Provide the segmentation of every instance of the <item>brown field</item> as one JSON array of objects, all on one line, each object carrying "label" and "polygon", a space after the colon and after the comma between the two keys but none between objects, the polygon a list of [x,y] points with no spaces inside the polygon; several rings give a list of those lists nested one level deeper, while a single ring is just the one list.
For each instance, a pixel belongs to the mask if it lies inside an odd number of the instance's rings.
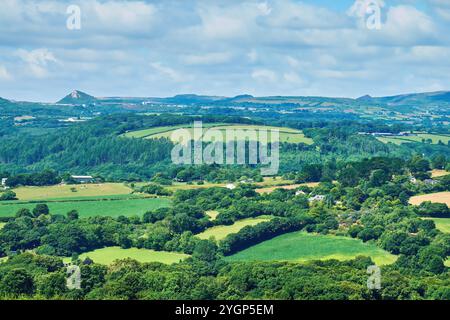
[{"label": "brown field", "polygon": [[279,186],[269,187],[264,188],[256,189],[256,193],[257,192],[261,194],[267,193],[271,193],[277,189],[279,189],[292,190],[302,186],[315,187],[319,185],[319,183],[318,182],[315,182],[311,183],[295,184]]},{"label": "brown field", "polygon": [[432,171],[432,178],[442,177],[443,176],[450,175],[450,172],[445,170],[438,170],[436,169]]},{"label": "brown field", "polygon": [[415,205],[420,205],[422,202],[429,201],[436,203],[444,203],[450,206],[450,192],[446,191],[448,192],[442,192],[430,194],[416,196],[412,197],[409,201],[410,204]]}]

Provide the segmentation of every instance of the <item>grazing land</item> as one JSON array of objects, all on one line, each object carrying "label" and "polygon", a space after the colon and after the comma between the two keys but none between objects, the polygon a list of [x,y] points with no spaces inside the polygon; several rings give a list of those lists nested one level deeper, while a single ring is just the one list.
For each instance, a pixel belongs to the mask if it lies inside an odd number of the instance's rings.
[{"label": "grazing land", "polygon": [[[221,132],[226,141],[231,138],[233,141],[234,139],[241,140],[246,139],[245,134],[237,134],[236,137],[227,137],[225,134],[227,129],[242,130],[259,130],[263,129],[268,130],[268,138],[270,141],[270,130],[279,130],[279,137],[281,142],[298,143],[304,143],[310,145],[314,143],[312,139],[305,137],[302,131],[289,128],[266,126],[246,125],[203,124],[203,135],[210,129],[215,129]],[[166,127],[160,127],[126,133],[122,136],[129,137],[151,139],[156,139],[165,138],[172,139],[172,134],[177,130],[182,128],[187,130],[193,138],[193,129],[192,125],[176,125],[178,126]],[[205,141],[211,141],[210,139],[204,138]]]},{"label": "grazing land", "polygon": [[[178,253],[161,251],[157,251],[146,249],[131,248],[127,249],[123,249],[119,247],[108,247],[81,254],[79,259],[83,260],[88,257],[97,263],[105,265],[109,265],[116,260],[120,260],[130,258],[138,261],[142,263],[158,262],[166,264],[170,264],[177,263],[189,257],[189,255]],[[70,261],[70,258],[67,258],[66,261]]]},{"label": "grazing land", "polygon": [[65,198],[72,198],[104,196],[124,195],[129,194],[133,191],[130,188],[123,184],[119,183],[105,183],[103,184],[91,184],[69,185],[60,185],[44,187],[20,187],[13,190],[16,194],[19,200],[35,201],[36,200],[47,200]]},{"label": "grazing land", "polygon": [[450,233],[450,218],[429,218],[429,219],[434,221],[437,229],[445,233]]},{"label": "grazing land", "polygon": [[218,226],[210,228],[203,232],[197,235],[200,239],[208,239],[212,237],[217,240],[221,240],[225,238],[230,234],[237,233],[243,228],[247,226],[253,226],[263,222],[269,221],[271,219],[268,217],[259,217],[257,218],[253,218],[245,219],[237,221],[232,225],[228,226]]},{"label": "grazing land", "polygon": [[[46,202],[52,214],[65,214],[72,210],[77,210],[79,213],[81,218],[95,216],[106,216],[117,217],[122,215],[127,216],[142,215],[148,211],[163,207],[167,207],[171,204],[169,198],[143,198],[141,199],[111,200],[74,201]],[[15,203],[0,204],[0,217],[13,217],[18,210],[22,208],[26,208],[32,210],[38,202],[21,202]]]},{"label": "grazing land", "polygon": [[450,206],[450,191],[445,191],[447,192],[443,192],[428,194],[411,197],[409,201],[410,204],[415,205],[420,205],[422,202],[429,201],[436,203],[443,203],[448,205],[446,206]]},{"label": "grazing land", "polygon": [[305,183],[301,184],[296,184],[277,186],[269,187],[256,189],[256,193],[257,192],[261,194],[266,193],[271,193],[277,189],[281,189],[290,190],[296,189],[302,186],[315,187],[319,185],[319,183]]},{"label": "grazing land", "polygon": [[432,170],[432,178],[436,178],[448,175],[450,175],[450,172],[445,170],[441,170],[435,169],[436,170]]},{"label": "grazing land", "polygon": [[345,260],[349,260],[359,256],[366,256],[371,257],[374,262],[380,265],[392,264],[396,260],[395,256],[371,244],[363,243],[362,241],[350,238],[330,235],[309,234],[304,232],[295,232],[282,235],[251,247],[226,258],[229,261],[282,261],[303,262],[313,260],[326,260],[330,259]]},{"label": "grazing land", "polygon": [[393,143],[399,145],[405,143],[418,142],[420,143],[425,142],[431,140],[432,145],[433,144],[438,144],[440,140],[443,144],[447,145],[450,139],[450,135],[429,134],[423,133],[418,133],[417,135],[407,136],[398,136],[382,137],[376,138],[380,141],[384,143]]}]

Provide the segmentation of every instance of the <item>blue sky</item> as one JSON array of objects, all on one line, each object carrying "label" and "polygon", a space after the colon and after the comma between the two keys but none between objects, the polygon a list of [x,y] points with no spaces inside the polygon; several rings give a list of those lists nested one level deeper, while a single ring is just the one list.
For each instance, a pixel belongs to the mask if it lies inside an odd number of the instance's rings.
[{"label": "blue sky", "polygon": [[[278,95],[311,95],[357,97],[366,94],[377,96],[424,91],[450,90],[450,0],[376,0],[381,16],[379,29],[367,29],[367,20],[373,15],[373,11],[364,11],[375,1],[365,0],[247,0],[155,0],[151,1],[101,0],[1,0],[0,16],[0,97],[18,100],[55,101],[74,89],[78,89],[96,96],[168,96],[184,93],[230,96],[241,94],[251,94],[259,96]],[[81,8],[81,30],[67,30],[67,8],[71,3]]]}]

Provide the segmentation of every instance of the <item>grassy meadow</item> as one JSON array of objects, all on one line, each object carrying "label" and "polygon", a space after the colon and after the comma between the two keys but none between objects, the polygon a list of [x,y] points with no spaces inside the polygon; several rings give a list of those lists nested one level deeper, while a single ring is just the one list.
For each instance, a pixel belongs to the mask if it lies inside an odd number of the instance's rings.
[{"label": "grassy meadow", "polygon": [[380,141],[384,143],[393,143],[399,145],[405,143],[417,142],[421,143],[424,139],[425,140],[431,139],[433,145],[434,144],[438,144],[439,142],[440,141],[446,145],[447,145],[450,139],[449,135],[430,134],[422,133],[417,133],[417,135],[411,136],[398,136],[386,137],[382,137],[376,138]]},{"label": "grassy meadow", "polygon": [[422,202],[429,201],[436,203],[444,203],[448,205],[446,206],[450,206],[450,191],[445,191],[447,192],[441,192],[429,194],[414,196],[410,198],[409,203],[413,205],[420,205]]},{"label": "grassy meadow", "polygon": [[450,218],[426,218],[435,222],[436,226],[436,228],[442,232],[446,233],[450,233]]},{"label": "grassy meadow", "polygon": [[[212,141],[210,137],[209,138],[204,136],[207,131],[212,128],[221,132],[226,142],[231,139],[243,140],[246,139],[245,132],[236,132],[236,136],[230,137],[225,135],[226,131],[230,129],[237,130],[259,130],[264,129],[268,131],[268,135],[267,135],[269,142],[271,138],[270,130],[279,130],[279,134],[280,142],[299,143],[304,143],[310,145],[314,143],[312,139],[305,137],[302,131],[290,128],[274,127],[270,126],[248,125],[237,124],[233,125],[229,125],[218,123],[205,123],[203,126],[203,131],[202,136],[206,142]],[[122,137],[153,139],[165,138],[172,139],[172,134],[177,130],[182,128],[187,130],[193,138],[193,132],[194,130],[192,125],[177,125],[175,126],[159,127],[125,133]],[[259,139],[258,134],[256,139]]]},{"label": "grassy meadow", "polygon": [[359,256],[367,256],[371,257],[373,261],[379,265],[391,264],[397,260],[395,256],[379,248],[372,244],[363,243],[362,241],[350,238],[337,236],[313,234],[309,234],[304,232],[295,232],[282,235],[251,247],[226,258],[229,261],[282,261],[303,262],[313,260],[326,260],[330,259],[345,260],[349,260]]},{"label": "grassy meadow", "polygon": [[269,221],[271,217],[259,217],[255,218],[244,219],[237,221],[232,225],[228,226],[216,226],[208,229],[201,233],[196,235],[198,237],[201,239],[206,239],[213,238],[218,241],[224,239],[230,234],[237,233],[243,228],[247,226],[253,226],[263,222]]},{"label": "grassy meadow", "polygon": [[[72,210],[77,210],[79,213],[81,218],[96,216],[106,216],[117,217],[122,215],[125,216],[143,215],[147,211],[163,207],[168,207],[170,204],[170,199],[164,198],[144,198],[140,199],[112,200],[71,201],[46,202],[52,214],[65,214]],[[22,208],[26,208],[32,210],[38,202],[34,203],[26,202],[11,202],[4,204],[0,204],[0,217],[13,217],[17,211]]]},{"label": "grassy meadow", "polygon": [[[88,257],[98,264],[109,265],[116,260],[121,260],[129,258],[136,260],[142,263],[158,262],[166,264],[170,264],[177,263],[189,257],[189,255],[178,253],[161,251],[157,251],[146,249],[131,248],[127,249],[123,249],[119,247],[108,247],[88,252],[80,255],[80,259],[82,260]],[[64,262],[70,262],[71,258],[66,258]]]},{"label": "grassy meadow", "polygon": [[105,183],[103,184],[90,184],[68,185],[59,185],[44,187],[20,187],[13,190],[16,194],[19,200],[30,201],[51,200],[56,199],[89,197],[110,196],[123,195],[128,195],[133,191],[128,187],[121,183]]}]

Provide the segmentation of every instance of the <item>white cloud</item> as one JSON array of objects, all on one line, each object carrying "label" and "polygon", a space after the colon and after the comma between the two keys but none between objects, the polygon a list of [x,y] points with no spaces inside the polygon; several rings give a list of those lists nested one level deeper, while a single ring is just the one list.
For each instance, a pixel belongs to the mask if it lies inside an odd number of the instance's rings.
[{"label": "white cloud", "polygon": [[164,66],[159,62],[155,62],[150,64],[150,66],[161,74],[171,79],[172,81],[177,82],[182,82],[186,80],[186,78],[176,71],[170,67]]},{"label": "white cloud", "polygon": [[29,70],[35,77],[42,78],[46,77],[48,74],[47,66],[48,68],[49,63],[56,63],[58,62],[52,52],[45,48],[37,49],[29,51],[22,49],[18,49],[17,54],[27,65]]},{"label": "white cloud", "polygon": [[193,55],[188,55],[184,56],[182,60],[186,63],[192,65],[202,65],[217,64],[221,64],[229,61],[232,57],[232,55],[228,52],[218,52],[216,53],[212,53]]},{"label": "white cloud", "polygon": [[256,69],[251,73],[251,77],[256,80],[258,81],[265,82],[269,81],[270,82],[275,82],[277,79],[278,78],[275,72],[272,71],[267,69]]},{"label": "white cloud", "polygon": [[10,74],[6,68],[4,66],[0,65],[0,80],[8,80],[12,78]]}]

